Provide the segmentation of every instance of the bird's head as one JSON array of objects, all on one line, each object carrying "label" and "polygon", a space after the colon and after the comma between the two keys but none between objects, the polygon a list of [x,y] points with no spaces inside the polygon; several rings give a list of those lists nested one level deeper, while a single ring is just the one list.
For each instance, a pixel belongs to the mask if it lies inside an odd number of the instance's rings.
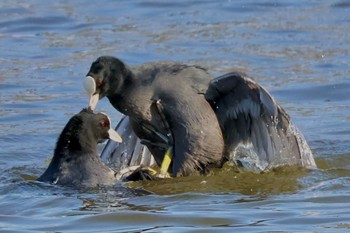
[{"label": "bird's head", "polygon": [[119,91],[123,85],[125,77],[128,71],[124,63],[118,59],[114,57],[110,56],[102,56],[92,63],[91,67],[84,80],[83,85],[89,97],[89,107],[94,110],[99,100],[106,96],[108,96]]}]

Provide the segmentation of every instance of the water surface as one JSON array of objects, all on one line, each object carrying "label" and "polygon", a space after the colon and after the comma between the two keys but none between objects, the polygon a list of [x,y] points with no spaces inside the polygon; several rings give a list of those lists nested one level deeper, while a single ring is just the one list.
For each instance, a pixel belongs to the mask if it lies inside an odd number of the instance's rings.
[{"label": "water surface", "polygon": [[[4,0],[0,2],[0,111],[0,230],[6,232],[12,231],[79,232],[233,232],[347,232],[350,228],[350,97],[350,4],[346,0],[314,1],[253,1],[140,1],[69,1],[59,0],[55,2]],[[288,112],[307,139],[315,155],[319,170],[310,172],[294,168],[281,169],[265,174],[241,173],[225,168],[208,177],[190,177],[164,181],[139,183],[124,187],[119,186],[101,190],[79,190],[42,184],[32,180],[45,170],[55,145],[56,138],[69,118],[88,104],[81,83],[92,61],[101,55],[115,55],[131,65],[160,60],[172,60],[207,67],[214,76],[233,70],[246,72],[270,91]],[[106,100],[99,102],[98,109],[108,113],[115,124],[121,117]],[[154,192],[149,194],[139,188]]]}]

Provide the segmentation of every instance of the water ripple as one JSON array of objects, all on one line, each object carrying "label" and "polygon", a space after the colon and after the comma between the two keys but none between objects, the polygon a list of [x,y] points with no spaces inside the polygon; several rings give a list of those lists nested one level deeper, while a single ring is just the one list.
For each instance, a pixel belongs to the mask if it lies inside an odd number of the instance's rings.
[{"label": "water ripple", "polygon": [[[349,151],[350,123],[349,81],[350,65],[349,3],[343,0],[325,1],[212,1],[110,1],[102,0],[98,2],[60,0],[48,3],[38,0],[1,0],[0,5],[0,146],[0,209],[0,227],[2,231],[137,232],[272,232],[344,232],[349,229],[350,155]],[[81,82],[93,60],[100,55],[116,55],[132,65],[158,60],[172,60],[205,66],[214,76],[234,70],[246,72],[269,90],[286,109],[308,140],[316,157],[319,169],[311,172],[291,168],[264,174],[238,172],[225,168],[207,177],[189,177],[157,182],[142,182],[98,190],[77,190],[44,184],[34,181],[46,168],[60,131],[70,117],[87,105],[87,98],[81,86]],[[121,116],[103,99],[96,110],[107,112],[115,124]]]}]

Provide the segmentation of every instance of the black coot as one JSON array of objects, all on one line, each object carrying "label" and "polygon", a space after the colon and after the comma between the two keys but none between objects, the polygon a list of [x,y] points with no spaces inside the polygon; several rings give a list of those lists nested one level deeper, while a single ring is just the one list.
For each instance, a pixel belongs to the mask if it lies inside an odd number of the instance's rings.
[{"label": "black coot", "polygon": [[111,123],[109,118],[106,114],[100,113],[94,113],[90,110],[84,108],[81,112],[73,116],[66,125],[59,137],[54,151],[54,155],[47,169],[38,179],[40,181],[68,186],[85,187],[95,187],[101,185],[111,185],[117,182],[120,176],[102,162],[98,154],[97,144],[107,139],[109,139],[121,142],[121,137],[111,127]]},{"label": "black coot", "polygon": [[212,166],[220,167],[224,161],[231,161],[252,170],[262,171],[274,167],[286,165],[296,165],[312,168],[316,167],[311,151],[304,138],[292,124],[288,115],[275,101],[271,95],[263,88],[244,74],[235,72],[214,78],[203,68],[170,62],[163,62],[147,63],[139,67],[132,69],[116,58],[104,55],[93,62],[84,82],[84,86],[90,96],[89,105],[93,110],[100,99],[106,96],[116,109],[129,117],[132,126],[136,134],[154,155],[156,162],[160,165],[166,152],[170,147],[173,155],[171,166],[169,170],[172,176],[187,175],[196,171],[205,172]]}]

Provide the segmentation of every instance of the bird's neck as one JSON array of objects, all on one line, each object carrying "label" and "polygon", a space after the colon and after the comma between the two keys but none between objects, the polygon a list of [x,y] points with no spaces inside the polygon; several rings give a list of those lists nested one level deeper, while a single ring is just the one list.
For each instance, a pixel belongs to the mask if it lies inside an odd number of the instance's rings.
[{"label": "bird's neck", "polygon": [[54,153],[54,159],[60,159],[64,158],[68,159],[71,157],[83,156],[87,154],[91,154],[96,155],[98,150],[96,145],[97,143],[92,140],[90,140],[90,135],[85,134],[87,133],[82,133],[80,137],[79,136],[74,134],[72,135],[61,135],[57,143]]},{"label": "bird's neck", "polygon": [[110,97],[115,95],[124,96],[128,94],[128,90],[136,85],[137,85],[138,81],[135,76],[133,72],[126,64],[124,68],[119,75],[115,76],[111,76],[109,81],[110,85],[109,92],[107,93],[107,97]]},{"label": "bird's neck", "polygon": [[74,130],[70,130],[66,131],[64,130],[59,137],[57,141],[55,150],[54,151],[54,155],[47,169],[41,177],[38,179],[42,181],[52,182],[56,182],[56,180],[59,176],[63,164],[68,163],[72,160],[76,160],[78,156],[79,157],[84,154],[82,151],[82,147],[79,142],[79,139],[75,133]]},{"label": "bird's neck", "polygon": [[130,68],[126,67],[119,82],[117,86],[117,88],[113,88],[112,93],[111,93],[107,96],[112,105],[120,112],[126,115],[128,115],[132,112],[134,111],[135,103],[134,104],[135,91],[140,85],[139,81],[134,73]]}]

